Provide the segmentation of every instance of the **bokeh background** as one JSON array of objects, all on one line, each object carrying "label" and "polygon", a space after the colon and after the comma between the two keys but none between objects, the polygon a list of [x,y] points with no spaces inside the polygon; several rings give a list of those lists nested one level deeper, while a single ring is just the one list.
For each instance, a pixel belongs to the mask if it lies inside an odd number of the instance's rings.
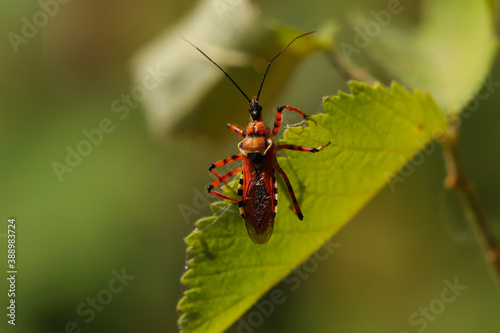
[{"label": "bokeh background", "polygon": [[[211,179],[207,169],[209,164],[234,153],[238,138],[225,129],[226,119],[217,116],[217,105],[209,106],[215,117],[206,126],[219,128],[224,134],[216,139],[206,136],[158,138],[150,133],[141,104],[132,108],[129,117],[120,121],[111,110],[111,103],[131,90],[130,58],[141,48],[192,9],[195,1],[121,1],[73,0],[61,6],[59,12],[32,38],[15,53],[6,36],[10,32],[19,33],[25,16],[30,17],[41,8],[36,1],[3,0],[0,6],[0,30],[4,36],[0,45],[0,258],[1,276],[6,275],[6,243],[7,218],[17,218],[17,317],[15,328],[6,324],[7,288],[5,277],[0,280],[0,331],[7,332],[166,332],[178,331],[176,304],[185,289],[178,281],[185,269],[186,255],[183,239],[193,229],[195,220],[210,213],[208,205],[193,202]],[[302,280],[299,288],[292,291],[289,284],[277,285],[287,298],[251,332],[416,332],[424,326],[410,324],[409,317],[440,298],[447,279],[468,287],[421,331],[432,332],[500,332],[500,294],[493,284],[455,196],[443,188],[444,170],[441,153],[438,147],[404,182],[385,189],[358,214],[332,241],[339,245],[335,252]],[[500,92],[493,91],[463,123],[462,146],[467,170],[474,181],[496,232],[500,236],[499,171]],[[276,96],[268,110],[284,103],[297,106],[309,113],[318,111],[322,97],[346,89],[346,83],[325,56],[318,53],[306,59],[293,73],[282,94]],[[269,1],[256,1],[266,15],[305,31],[314,30],[324,21],[334,18],[342,25],[347,25],[350,13],[364,13],[387,7],[387,1],[336,1],[316,0],[307,2]],[[74,148],[84,138],[82,131],[96,129],[103,118],[111,118],[115,127],[71,173],[65,173],[61,182],[51,168],[54,161],[64,162],[67,145]],[[90,310],[89,299],[108,296],[109,282],[122,270],[134,278],[90,318],[89,312],[82,316],[76,310]],[[396,20],[409,25],[418,21],[419,6],[415,1]],[[344,28],[339,38],[352,41],[353,29]],[[500,69],[497,58],[492,75],[492,81],[500,81]],[[186,219],[179,207],[194,207],[193,214]],[[236,324],[228,332],[246,332]],[[369,66],[362,53],[356,60]],[[238,93],[227,84],[227,95]],[[239,112],[246,113],[247,106],[243,104]]]}]

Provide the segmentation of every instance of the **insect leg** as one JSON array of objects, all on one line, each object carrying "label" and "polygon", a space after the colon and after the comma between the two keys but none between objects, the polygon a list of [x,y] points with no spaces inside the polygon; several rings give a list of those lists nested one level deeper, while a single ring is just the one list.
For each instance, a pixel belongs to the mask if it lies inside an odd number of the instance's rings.
[{"label": "insect leg", "polygon": [[300,220],[303,220],[303,216],[302,214],[297,200],[290,182],[286,174],[283,169],[279,165],[277,160],[275,160],[275,168],[282,176],[286,184],[292,200],[293,201],[294,209],[293,211],[297,216]]},{"label": "insect leg", "polygon": [[244,168],[240,167],[233,170],[222,176],[219,176],[217,180],[216,180],[211,184],[207,186],[207,191],[212,194],[220,197],[226,199],[236,202],[238,200],[237,199],[229,197],[221,193],[212,190],[222,182],[226,183],[225,182],[226,179],[242,171],[243,169]]},{"label": "insect leg", "polygon": [[227,126],[228,128],[237,134],[243,137],[247,136],[246,135],[246,131],[238,127],[238,126],[231,123],[228,123]]},{"label": "insect leg", "polygon": [[275,120],[273,127],[272,134],[273,136],[277,134],[280,128],[282,120],[282,113],[284,109],[285,109],[299,113],[305,120],[308,116],[301,111],[295,108],[290,106],[285,105],[283,106],[279,106],[276,113]]},{"label": "insect leg", "polygon": [[[209,167],[209,171],[219,179],[221,179],[221,176],[216,172],[212,169],[220,167],[227,164],[241,159],[243,155],[239,154],[235,154],[237,155],[233,155],[227,158],[212,164]],[[224,179],[223,182],[227,185],[228,185]]]},{"label": "insect leg", "polygon": [[287,144],[279,145],[276,148],[276,150],[280,150],[285,149],[299,151],[315,153],[320,151],[322,150],[330,144],[330,142],[328,142],[325,146],[321,146],[317,148],[300,146],[300,145]]},{"label": "insect leg", "polygon": [[216,168],[220,167],[227,164],[241,159],[242,158],[242,154],[236,154],[229,157],[212,164],[209,166],[209,170],[211,173],[213,169]]}]

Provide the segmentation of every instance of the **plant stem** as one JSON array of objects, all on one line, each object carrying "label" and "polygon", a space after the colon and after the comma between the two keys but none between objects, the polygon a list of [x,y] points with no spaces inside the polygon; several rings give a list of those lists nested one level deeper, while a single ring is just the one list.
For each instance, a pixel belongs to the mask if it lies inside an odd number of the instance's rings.
[{"label": "plant stem", "polygon": [[443,153],[448,175],[445,181],[445,185],[455,190],[461,200],[466,215],[474,231],[477,240],[483,252],[492,277],[500,291],[500,252],[498,247],[498,243],[492,230],[474,186],[466,175],[458,145],[458,140],[460,125],[460,117],[457,115],[450,120],[444,139],[441,143],[443,147]]}]

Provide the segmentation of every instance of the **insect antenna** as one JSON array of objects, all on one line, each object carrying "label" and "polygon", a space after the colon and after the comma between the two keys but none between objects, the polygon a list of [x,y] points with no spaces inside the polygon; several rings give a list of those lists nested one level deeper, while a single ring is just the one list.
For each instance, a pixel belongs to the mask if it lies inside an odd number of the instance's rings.
[{"label": "insect antenna", "polygon": [[196,49],[203,55],[211,62],[221,70],[229,79],[238,89],[244,96],[250,104],[251,100],[250,99],[243,91],[228,74],[224,69],[223,69],[209,57],[201,50],[196,46],[185,38],[181,36],[180,35],[181,38],[192,46]]},{"label": "insect antenna", "polygon": [[296,40],[300,38],[316,32],[317,31],[313,31],[306,33],[296,37],[283,48],[268,64],[261,83],[257,96],[257,100],[259,100],[259,98],[263,85],[269,69],[272,62],[282,53]]}]

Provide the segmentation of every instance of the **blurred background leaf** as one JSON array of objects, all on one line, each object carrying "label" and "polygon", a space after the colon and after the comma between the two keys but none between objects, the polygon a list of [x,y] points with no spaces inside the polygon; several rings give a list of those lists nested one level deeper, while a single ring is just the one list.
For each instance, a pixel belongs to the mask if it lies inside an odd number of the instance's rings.
[{"label": "blurred background leaf", "polygon": [[[248,0],[239,0],[236,7],[223,1],[200,1],[188,16],[166,31],[156,40],[139,51],[135,57],[132,66],[136,83],[140,85],[148,72],[147,68],[158,66],[169,73],[159,88],[151,91],[144,100],[147,118],[153,133],[162,136],[174,134],[185,136],[205,136],[212,139],[220,138],[228,134],[219,127],[211,127],[205,125],[216,118],[222,125],[229,119],[238,122],[246,122],[249,115],[235,110],[248,110],[248,102],[219,69],[195,49],[179,37],[182,35],[204,52],[231,76],[250,99],[256,95],[268,62],[291,40],[304,32],[297,29],[288,27],[262,14],[255,4]],[[323,36],[323,42],[310,37],[294,44],[287,52],[287,56],[273,64],[261,98],[264,103],[286,88],[286,84],[299,60],[319,49],[328,47],[333,35]]]},{"label": "blurred background leaf", "polygon": [[[481,87],[486,83],[498,46],[497,36],[494,29],[495,25],[492,14],[491,1],[460,0],[456,1],[443,0],[424,1],[421,23],[414,29],[407,30],[399,28],[395,25],[388,25],[367,48],[367,52],[372,54],[381,65],[395,78],[409,87],[423,89],[430,92],[442,108],[449,113],[456,113],[466,106]],[[379,20],[390,23],[390,12],[385,10],[389,17],[378,11]],[[369,40],[371,32],[366,31]],[[398,10],[404,9],[400,6]]]}]

